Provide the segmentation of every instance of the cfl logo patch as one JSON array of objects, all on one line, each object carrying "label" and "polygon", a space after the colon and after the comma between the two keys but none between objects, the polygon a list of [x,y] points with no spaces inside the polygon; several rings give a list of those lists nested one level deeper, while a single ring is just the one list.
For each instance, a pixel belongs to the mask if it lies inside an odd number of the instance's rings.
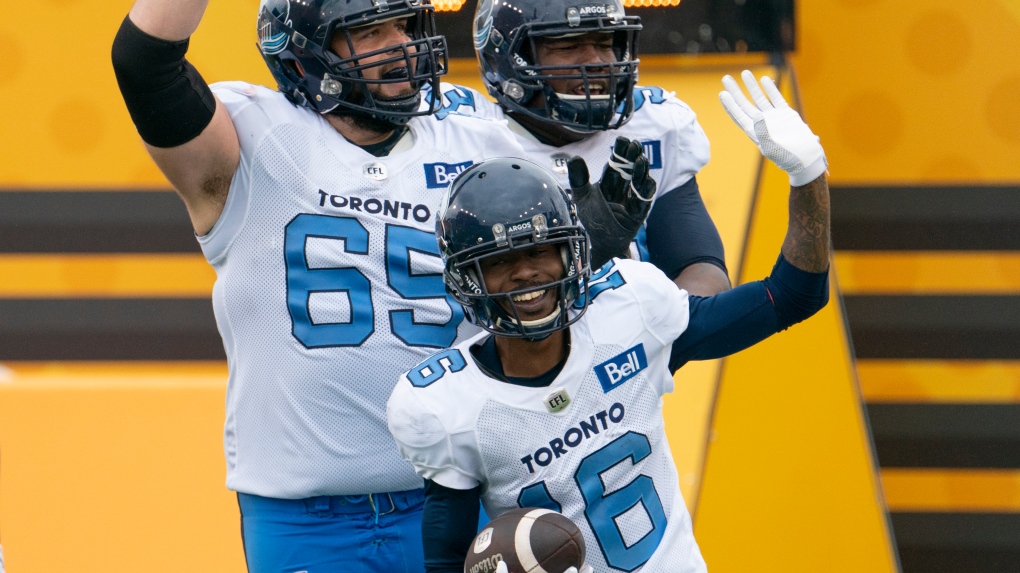
[{"label": "cfl logo patch", "polygon": [[572,156],[565,153],[557,153],[550,156],[552,165],[552,169],[555,173],[566,174],[568,173],[568,163]]},{"label": "cfl logo patch", "polygon": [[594,370],[599,381],[606,393],[628,381],[648,366],[643,344],[639,344],[623,352],[596,366]]},{"label": "cfl logo patch", "polygon": [[427,188],[445,188],[462,172],[472,165],[473,161],[469,161],[455,164],[437,163],[424,164]]}]

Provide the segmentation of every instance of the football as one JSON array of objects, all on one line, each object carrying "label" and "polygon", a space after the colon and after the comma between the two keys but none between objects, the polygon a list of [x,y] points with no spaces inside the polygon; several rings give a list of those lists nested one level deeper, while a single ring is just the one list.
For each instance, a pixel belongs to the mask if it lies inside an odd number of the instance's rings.
[{"label": "football", "polygon": [[464,573],[494,573],[500,561],[505,561],[508,573],[561,573],[572,566],[581,571],[585,560],[585,545],[581,532],[573,522],[561,514],[547,509],[525,508],[508,511],[494,519],[477,535],[469,549],[464,566]]}]

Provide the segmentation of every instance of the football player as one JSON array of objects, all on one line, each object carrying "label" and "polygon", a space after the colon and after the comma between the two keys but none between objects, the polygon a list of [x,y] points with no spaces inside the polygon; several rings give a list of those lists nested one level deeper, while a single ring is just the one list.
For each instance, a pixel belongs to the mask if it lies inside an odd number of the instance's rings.
[{"label": "football player", "polygon": [[673,390],[673,373],[687,361],[716,358],[737,352],[814,314],[828,300],[829,213],[824,154],[818,140],[767,77],[760,88],[749,71],[743,77],[755,103],[749,102],[729,76],[721,98],[728,112],[768,157],[791,175],[789,229],[771,276],[707,298],[687,294],[649,263],[617,258],[593,272],[588,263],[588,240],[571,201],[554,176],[531,162],[495,158],[470,167],[455,180],[440,209],[436,232],[443,258],[446,287],[484,332],[417,365],[400,379],[387,406],[389,426],[403,453],[426,480],[424,527],[426,568],[429,573],[460,573],[475,530],[479,497],[490,516],[518,507],[544,507],[563,513],[580,527],[588,549],[586,562],[599,573],[623,570],[697,572],[706,570],[680,490],[661,411],[662,395]]},{"label": "football player", "polygon": [[[510,3],[494,0],[478,0],[472,36],[484,83],[495,103],[468,87],[443,83],[440,92],[428,91],[422,104],[435,106],[439,120],[458,114],[507,119],[529,159],[553,171],[562,185],[582,186],[588,176],[583,163],[568,164],[572,156],[582,156],[589,165],[603,166],[612,157],[629,157],[613,145],[619,135],[639,142],[643,147],[659,191],[644,226],[640,227],[632,255],[651,262],[692,294],[707,296],[730,288],[722,242],[702,200],[695,176],[709,160],[709,143],[691,108],[662,88],[636,85],[638,74],[637,41],[641,26],[638,17],[626,15],[621,0],[522,0]],[[603,235],[613,235],[617,225],[607,217],[603,197],[595,193],[577,201],[580,216],[594,240],[608,241]],[[619,255],[632,250],[627,232],[616,232]]]},{"label": "football player", "polygon": [[437,350],[446,348],[476,329],[463,321],[462,308],[446,296],[434,234],[435,207],[455,174],[485,157],[513,155],[519,146],[505,129],[486,119],[460,117],[437,123],[418,110],[421,88],[438,83],[446,61],[445,39],[434,31],[434,10],[428,0],[261,0],[257,20],[258,46],[278,85],[278,91],[235,81],[209,86],[185,57],[189,38],[201,20],[208,0],[137,0],[116,36],[112,51],[116,74],[127,108],[150,154],[184,201],[205,256],[218,273],[212,301],[229,364],[224,441],[228,487],[238,493],[247,566],[252,573],[280,573],[332,571],[411,572],[422,571],[421,522],[422,480],[401,456],[385,424],[385,403],[399,374]]}]

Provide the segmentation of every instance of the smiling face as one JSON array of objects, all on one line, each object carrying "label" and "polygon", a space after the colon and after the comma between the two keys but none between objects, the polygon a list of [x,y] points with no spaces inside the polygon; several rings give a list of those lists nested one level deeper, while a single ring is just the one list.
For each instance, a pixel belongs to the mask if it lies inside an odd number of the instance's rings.
[{"label": "smiling face", "polygon": [[[547,79],[547,83],[556,93],[584,97],[585,93],[584,81],[578,77],[581,65],[596,65],[594,71],[590,67],[588,72],[607,73],[610,68],[597,66],[597,64],[609,64],[617,61],[613,46],[613,34],[608,32],[592,32],[580,35],[557,38],[535,38],[536,62],[541,66],[570,66],[571,68],[559,70],[547,70],[548,75],[574,75],[573,79]],[[590,96],[608,96],[609,81],[605,78],[587,80]]]},{"label": "smiling face", "polygon": [[[347,34],[340,31],[334,34],[330,47],[341,58],[350,58],[352,54],[364,54],[382,50],[387,50],[371,56],[359,58],[355,63],[360,66],[365,66],[401,55],[402,51],[401,45],[412,40],[408,31],[409,18],[401,17],[350,29]],[[409,77],[406,60],[400,59],[389,64],[367,67],[360,72],[367,80],[396,79]],[[391,83],[370,83],[369,88],[374,95],[385,99],[406,96],[414,93],[410,83],[406,81]],[[409,46],[408,51],[412,54],[416,52],[415,46]]]},{"label": "smiling face", "polygon": [[[559,246],[552,245],[539,245],[530,248],[494,255],[481,260],[480,264],[486,288],[489,293],[496,294],[529,289],[556,282],[564,277],[564,268]],[[513,296],[513,304],[521,321],[539,320],[547,317],[556,311],[559,299],[557,286]],[[515,313],[509,301],[501,297],[499,301],[500,306],[512,317]]]}]

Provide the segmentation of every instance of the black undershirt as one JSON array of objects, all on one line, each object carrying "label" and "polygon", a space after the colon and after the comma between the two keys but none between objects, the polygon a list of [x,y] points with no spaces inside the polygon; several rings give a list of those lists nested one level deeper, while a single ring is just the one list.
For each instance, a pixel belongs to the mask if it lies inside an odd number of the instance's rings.
[{"label": "black undershirt", "polygon": [[384,140],[377,143],[365,145],[356,145],[368,153],[376,157],[382,157],[388,155],[393,148],[406,132],[407,128],[403,126],[394,130],[392,134]]},{"label": "black undershirt", "polygon": [[709,263],[719,268],[726,274],[725,255],[721,238],[707,211],[699,191],[696,176],[685,183],[658,196],[645,222],[646,241],[648,261],[664,272],[669,278],[674,279],[687,267],[696,263]]},{"label": "black undershirt", "polygon": [[[505,375],[495,344],[495,336],[491,335],[484,339],[481,343],[474,345],[470,348],[471,353],[480,369],[490,377],[505,382],[516,385],[528,387],[549,387],[561,371],[566,361],[566,355],[560,362],[547,372],[535,377],[511,377]],[[569,330],[564,333],[567,337],[567,345],[569,351]]]}]

